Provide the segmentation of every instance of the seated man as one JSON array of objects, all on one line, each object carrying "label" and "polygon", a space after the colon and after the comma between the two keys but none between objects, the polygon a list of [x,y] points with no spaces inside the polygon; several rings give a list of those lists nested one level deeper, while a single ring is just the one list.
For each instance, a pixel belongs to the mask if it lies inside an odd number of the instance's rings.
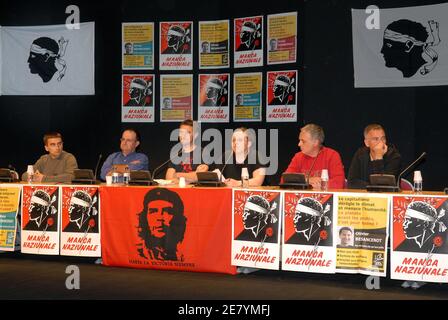
[{"label": "seated man", "polygon": [[386,135],[382,126],[378,124],[369,124],[364,130],[364,140],[365,146],[359,148],[352,159],[348,175],[348,187],[360,189],[365,188],[369,183],[369,176],[372,174],[388,174],[393,175],[397,178],[399,174],[401,166],[401,156],[396,148],[392,145],[386,143]]},{"label": "seated man", "polygon": [[301,152],[296,153],[285,172],[286,173],[304,173],[309,184],[315,189],[320,189],[321,178],[321,173],[322,169],[327,169],[329,176],[329,188],[336,189],[340,189],[344,188],[345,175],[341,158],[338,152],[330,148],[323,146],[324,138],[324,131],[320,126],[313,124],[309,124],[300,129],[298,146],[300,147]]},{"label": "seated man", "polygon": [[141,140],[140,135],[137,130],[130,128],[123,130],[122,134],[120,146],[121,151],[113,153],[108,156],[101,169],[101,179],[105,180],[107,175],[111,175],[114,167],[118,172],[123,173],[127,167],[131,170],[148,170],[148,158],[145,154],[136,152],[136,150],[140,144]]},{"label": "seated man", "polygon": [[[74,170],[78,168],[76,158],[70,153],[63,151],[63,145],[62,134],[55,132],[44,134],[44,146],[48,154],[41,156],[39,160],[33,165],[34,173],[33,178],[33,182],[66,183],[70,183],[74,177]],[[23,181],[28,181],[28,174],[26,171],[22,176]]]},{"label": "seated man", "polygon": [[241,176],[243,168],[247,168],[249,175],[249,186],[260,186],[263,184],[265,176],[265,168],[260,164],[258,156],[255,150],[251,150],[251,142],[248,135],[248,128],[242,127],[235,130],[232,136],[232,148],[231,152],[226,152],[223,160],[222,173],[226,180],[225,182],[227,186],[234,187],[241,187]]},{"label": "seated man", "polygon": [[182,147],[180,158],[175,159],[171,158],[166,174],[165,179],[176,181],[181,177],[185,178],[187,182],[193,182],[197,181],[196,172],[204,172],[208,171],[208,165],[194,162],[194,151],[197,147],[194,141],[197,134],[194,133],[193,122],[191,119],[181,121],[179,133],[179,140]]}]

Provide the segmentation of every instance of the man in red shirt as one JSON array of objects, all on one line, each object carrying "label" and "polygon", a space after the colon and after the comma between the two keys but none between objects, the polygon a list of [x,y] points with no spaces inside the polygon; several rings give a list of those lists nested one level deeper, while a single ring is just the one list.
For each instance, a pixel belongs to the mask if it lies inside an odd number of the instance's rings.
[{"label": "man in red shirt", "polygon": [[323,146],[324,138],[324,132],[322,127],[314,124],[309,124],[300,129],[298,146],[300,147],[301,152],[296,153],[285,172],[286,173],[304,173],[311,186],[315,189],[320,189],[321,177],[321,173],[323,169],[327,169],[329,176],[329,188],[336,189],[340,189],[344,188],[345,177],[343,165],[339,153],[333,149]]}]

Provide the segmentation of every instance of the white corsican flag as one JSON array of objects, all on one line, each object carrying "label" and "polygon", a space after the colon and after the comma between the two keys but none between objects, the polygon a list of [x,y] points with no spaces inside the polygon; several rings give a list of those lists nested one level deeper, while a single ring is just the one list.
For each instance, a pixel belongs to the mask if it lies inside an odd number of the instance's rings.
[{"label": "white corsican flag", "polygon": [[352,9],[353,54],[355,87],[392,87],[448,85],[448,3],[434,5],[385,9],[379,8],[379,12],[362,9]]},{"label": "white corsican flag", "polygon": [[1,61],[2,65],[1,76],[1,94],[6,95],[91,95],[95,94],[94,83],[94,22],[79,24],[80,29],[69,29],[64,25],[21,27],[7,27],[3,26],[0,30],[1,42]]}]

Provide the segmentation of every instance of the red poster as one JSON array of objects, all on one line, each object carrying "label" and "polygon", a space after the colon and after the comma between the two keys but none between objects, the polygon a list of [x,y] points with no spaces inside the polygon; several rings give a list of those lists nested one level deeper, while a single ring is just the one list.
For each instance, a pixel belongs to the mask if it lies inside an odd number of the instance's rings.
[{"label": "red poster", "polygon": [[60,218],[59,205],[59,188],[55,186],[37,185],[29,186],[23,186],[22,199],[22,224],[21,247],[21,252],[25,253],[40,254],[50,254],[55,255],[59,254],[59,222]]},{"label": "red poster", "polygon": [[100,187],[102,214],[101,218],[102,240],[102,257],[105,265],[130,267],[205,272],[218,272],[236,274],[236,268],[230,265],[231,243],[231,189],[173,188],[127,187],[105,187]]},{"label": "red poster", "polygon": [[62,191],[61,228],[61,255],[98,257],[101,256],[101,245],[99,220],[99,200],[98,187],[84,186],[73,186],[69,187],[61,187]]},{"label": "red poster", "polygon": [[278,270],[280,258],[280,232],[281,192],[277,191],[245,190],[234,190],[233,201],[233,230],[232,253],[232,264],[239,266]]}]

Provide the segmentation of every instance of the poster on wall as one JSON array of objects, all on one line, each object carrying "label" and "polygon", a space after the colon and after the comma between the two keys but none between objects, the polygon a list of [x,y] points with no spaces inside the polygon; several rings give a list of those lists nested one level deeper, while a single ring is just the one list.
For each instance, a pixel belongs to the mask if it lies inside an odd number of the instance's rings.
[{"label": "poster on wall", "polygon": [[1,27],[0,32],[0,56],[2,60],[1,81],[1,91],[3,95],[95,95],[95,22],[79,23],[79,29],[68,29],[65,24],[59,25],[16,27]]},{"label": "poster on wall", "polygon": [[122,23],[122,70],[154,69],[154,23],[144,22],[146,23]]},{"label": "poster on wall", "polygon": [[160,70],[192,70],[193,66],[193,22],[181,22],[177,21],[175,22],[160,22],[159,33],[160,31],[159,46],[159,60]]},{"label": "poster on wall", "polygon": [[366,14],[366,9],[352,9],[352,28],[354,79],[354,87],[400,87],[423,86],[439,86],[448,84],[448,44],[446,39],[448,32],[448,3],[442,3],[433,5],[380,9],[372,9],[378,13]]},{"label": "poster on wall", "polygon": [[267,34],[267,46],[268,44],[267,63],[269,64],[296,63],[297,42],[297,12],[292,12],[286,13],[268,15]]},{"label": "poster on wall", "polygon": [[394,196],[392,202],[393,211],[392,216],[391,255],[391,279],[409,280],[418,281],[448,283],[448,215],[446,214],[448,209],[448,197],[444,196],[421,196],[407,195],[405,196]]},{"label": "poster on wall", "polygon": [[389,205],[390,201],[389,196],[370,194],[367,195],[357,194],[338,194],[337,259],[337,272],[346,273],[358,273],[377,276],[386,276],[387,264],[387,247],[389,216]]},{"label": "poster on wall", "polygon": [[0,185],[0,251],[14,251],[16,242],[17,232],[17,226],[18,224],[17,217],[19,210],[19,200],[21,189],[21,185],[14,186],[4,184],[6,185]]},{"label": "poster on wall", "polygon": [[24,185],[22,191],[22,196],[21,245],[21,252],[24,253],[48,255],[58,255],[60,246],[59,234],[60,230],[60,190],[58,186],[40,185]]},{"label": "poster on wall", "polygon": [[290,70],[288,71],[273,71],[267,73],[266,94],[267,107],[266,110],[266,122],[297,122],[297,70]]},{"label": "poster on wall", "polygon": [[269,190],[253,190],[233,189],[232,240],[232,259],[231,264],[237,266],[277,270],[280,268],[280,230],[281,219],[280,215],[281,211],[281,192]]},{"label": "poster on wall", "polygon": [[284,196],[283,219],[282,266],[282,270],[298,271],[303,272],[335,273],[336,269],[336,243],[334,238],[337,222],[337,217],[333,194],[329,193],[293,192],[285,192]]},{"label": "poster on wall", "polygon": [[256,16],[254,17],[247,17],[234,19],[234,68],[263,66],[263,16]]},{"label": "poster on wall", "polygon": [[152,74],[126,74],[122,76],[122,103],[121,107],[122,111],[122,122],[154,122],[154,98],[155,76]]},{"label": "poster on wall", "polygon": [[77,256],[100,257],[101,253],[99,197],[98,187],[84,186],[63,186],[61,191],[62,195],[61,222],[61,245],[60,254],[68,256]]},{"label": "poster on wall", "polygon": [[229,122],[229,100],[230,74],[199,74],[198,83],[198,97],[199,101],[198,106],[198,122]]},{"label": "poster on wall", "polygon": [[221,20],[219,21],[199,21],[199,69],[224,68],[229,68],[229,20]]},{"label": "poster on wall", "polygon": [[262,113],[261,109],[262,99],[261,93],[262,89],[262,73],[246,73],[234,74],[234,79],[233,84],[234,88],[233,92],[234,96],[233,103],[233,121],[237,122],[240,121],[262,121]]},{"label": "poster on wall", "polygon": [[179,122],[188,119],[192,119],[193,115],[193,75],[177,75],[160,75],[160,122]]}]

